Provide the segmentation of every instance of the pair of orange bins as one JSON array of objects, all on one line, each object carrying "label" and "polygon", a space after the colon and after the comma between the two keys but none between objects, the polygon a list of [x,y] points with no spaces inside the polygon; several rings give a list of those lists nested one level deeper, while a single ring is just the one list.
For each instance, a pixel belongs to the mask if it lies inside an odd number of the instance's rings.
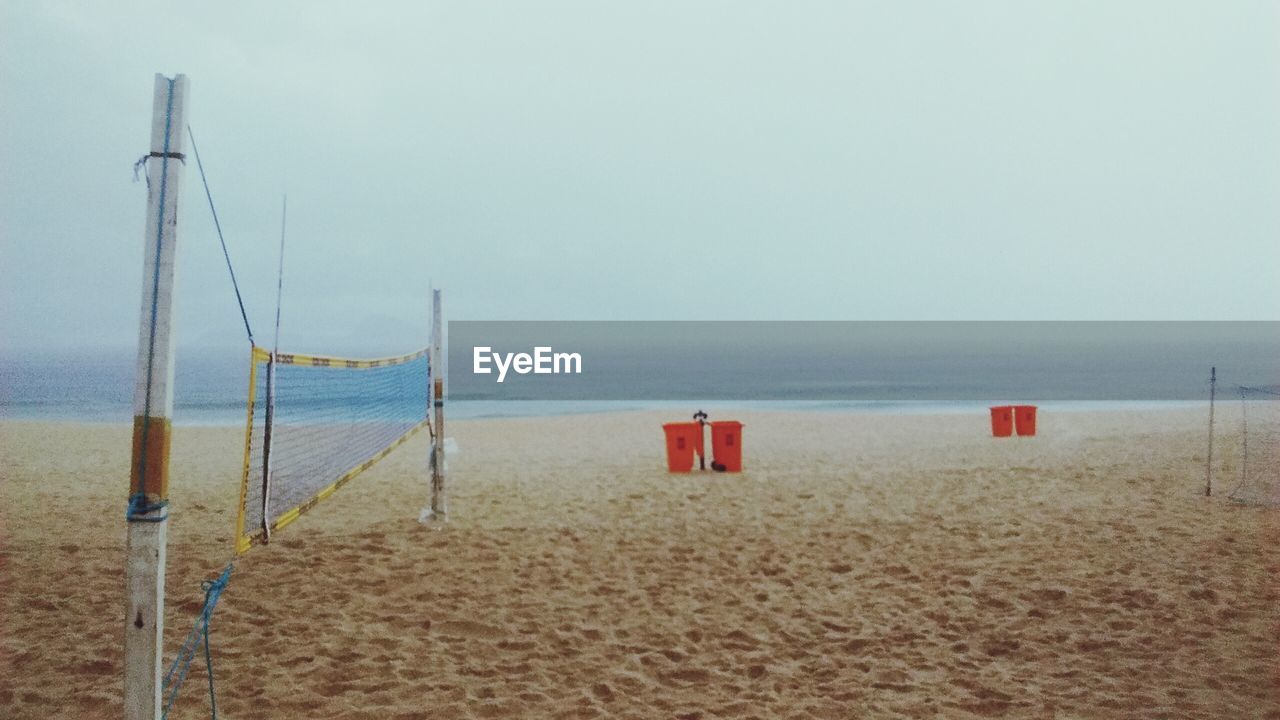
[{"label": "pair of orange bins", "polygon": [[1036,432],[1037,407],[1033,405],[1017,405],[1015,406],[995,406],[990,408],[991,415],[992,433],[994,437],[1010,437],[1015,431],[1020,436],[1034,436]]},{"label": "pair of orange bins", "polygon": [[[692,471],[695,453],[700,457],[705,457],[703,422],[682,422],[663,424],[666,441],[668,468],[672,473],[686,473]],[[741,440],[743,423],[736,421],[714,421],[705,424],[710,425],[713,456],[712,468],[719,471],[740,472],[742,468],[742,453]]]}]

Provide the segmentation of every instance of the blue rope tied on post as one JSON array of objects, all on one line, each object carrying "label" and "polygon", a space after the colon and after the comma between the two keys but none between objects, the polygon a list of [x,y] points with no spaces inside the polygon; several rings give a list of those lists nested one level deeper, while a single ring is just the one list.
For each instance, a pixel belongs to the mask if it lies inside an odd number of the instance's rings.
[{"label": "blue rope tied on post", "polygon": [[150,516],[150,513],[166,509],[169,501],[163,500],[157,503],[149,503],[145,493],[134,493],[129,498],[125,517],[128,522],[160,522],[167,519],[167,512],[162,515]]},{"label": "blue rope tied on post", "polygon": [[183,642],[176,657],[164,676],[163,683],[164,706],[161,718],[167,718],[176,700],[182,685],[186,678],[196,652],[202,641],[208,676],[211,717],[216,720],[217,716],[214,673],[212,665],[209,636],[209,626],[214,609],[228,582],[233,569],[233,563],[228,564],[217,579],[202,581],[201,587],[205,594],[205,598],[202,610],[194,626]]}]

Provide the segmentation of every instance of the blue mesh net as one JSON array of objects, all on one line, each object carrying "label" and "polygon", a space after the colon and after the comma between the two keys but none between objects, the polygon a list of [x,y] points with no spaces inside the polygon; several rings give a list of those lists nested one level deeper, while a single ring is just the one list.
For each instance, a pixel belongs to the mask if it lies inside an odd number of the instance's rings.
[{"label": "blue mesh net", "polygon": [[[266,506],[267,521],[273,528],[289,521],[327,495],[326,490],[344,482],[371,465],[427,423],[429,399],[428,355],[423,352],[380,361],[347,361],[342,359],[284,355],[275,365],[273,418],[271,428],[269,501]],[[268,363],[261,351],[255,353],[256,375],[253,415],[246,439],[249,459],[245,475],[242,535],[237,545],[242,552],[255,540],[261,539],[264,509],[262,499],[267,411]]]}]

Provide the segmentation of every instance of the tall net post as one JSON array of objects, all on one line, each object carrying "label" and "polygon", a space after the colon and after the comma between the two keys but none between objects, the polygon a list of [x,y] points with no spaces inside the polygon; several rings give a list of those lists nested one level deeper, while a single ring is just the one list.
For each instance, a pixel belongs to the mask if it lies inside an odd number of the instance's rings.
[{"label": "tall net post", "polygon": [[174,358],[172,343],[172,307],[178,210],[183,166],[188,78],[180,74],[171,79],[157,74],[154,81],[153,110],[149,153],[145,159],[148,182],[148,205],[144,241],[144,268],[136,376],[133,402],[134,416],[127,526],[126,574],[127,602],[124,648],[124,717],[128,720],[155,720],[161,717],[164,596],[167,531],[168,471],[173,398]]}]

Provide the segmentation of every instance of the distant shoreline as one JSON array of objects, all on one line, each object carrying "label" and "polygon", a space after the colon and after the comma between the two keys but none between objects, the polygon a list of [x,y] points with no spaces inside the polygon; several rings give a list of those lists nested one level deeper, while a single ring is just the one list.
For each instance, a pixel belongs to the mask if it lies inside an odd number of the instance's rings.
[{"label": "distant shoreline", "polygon": [[[669,411],[677,419],[700,408],[716,414],[738,411],[857,415],[926,416],[984,414],[989,406],[1015,402],[1009,399],[987,402],[894,401],[890,402],[864,401],[833,402],[761,401],[693,402],[670,401],[457,401],[446,405],[446,417],[452,421],[609,415],[658,411]],[[1049,412],[1109,412],[1168,411],[1207,408],[1207,397],[1204,401],[1182,400],[1136,401],[1070,401],[1030,402]],[[14,408],[0,405],[0,425],[9,423],[107,426],[131,424],[131,418],[114,413],[109,417],[99,415],[76,415],[66,408],[49,409],[45,411],[13,412]],[[243,414],[234,420],[185,416],[179,407],[174,415],[174,425],[181,427],[242,427],[245,423]]]}]

